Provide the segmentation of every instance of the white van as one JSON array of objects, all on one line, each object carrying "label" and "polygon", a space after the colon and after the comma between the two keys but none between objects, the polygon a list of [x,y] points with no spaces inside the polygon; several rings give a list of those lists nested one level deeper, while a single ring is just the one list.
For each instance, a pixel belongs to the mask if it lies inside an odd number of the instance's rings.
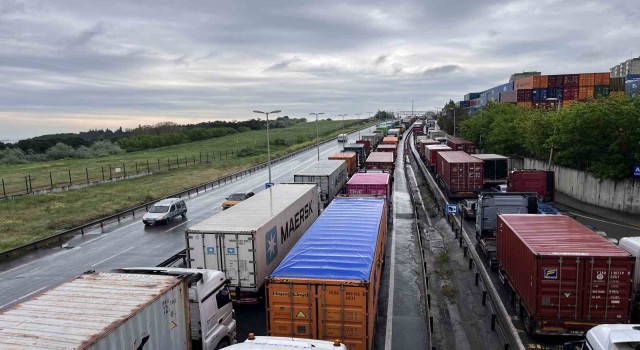
[{"label": "white van", "polygon": [[337,141],[340,142],[347,142],[348,140],[348,138],[347,134],[339,134],[337,138]]},{"label": "white van", "polygon": [[145,225],[150,225],[158,223],[170,223],[175,217],[180,216],[184,219],[186,218],[187,208],[185,203],[182,199],[176,198],[166,198],[154,204],[143,217],[142,220]]}]

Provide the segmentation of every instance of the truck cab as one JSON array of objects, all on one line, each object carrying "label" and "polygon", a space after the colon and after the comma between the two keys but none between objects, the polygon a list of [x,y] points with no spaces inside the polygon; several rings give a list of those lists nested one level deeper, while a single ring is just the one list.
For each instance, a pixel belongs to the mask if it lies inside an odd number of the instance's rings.
[{"label": "truck cab", "polygon": [[640,325],[626,324],[607,324],[605,325],[599,325],[592,328],[586,333],[585,339],[581,341],[570,342],[564,343],[563,350],[621,350],[623,349],[636,350],[640,349]]},{"label": "truck cab", "polygon": [[229,286],[229,281],[221,271],[201,269],[195,269],[168,267],[119,268],[118,272],[127,273],[184,276],[189,280],[189,298],[191,323],[191,339],[196,348],[207,350],[219,349],[235,343],[236,335],[236,323]]}]

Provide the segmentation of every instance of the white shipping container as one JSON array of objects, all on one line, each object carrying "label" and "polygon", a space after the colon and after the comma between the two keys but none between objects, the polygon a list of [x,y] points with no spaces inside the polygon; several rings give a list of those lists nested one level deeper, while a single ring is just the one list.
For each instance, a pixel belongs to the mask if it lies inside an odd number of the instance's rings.
[{"label": "white shipping container", "polygon": [[151,349],[190,349],[188,285],[185,280],[172,276],[108,273],[89,273],[81,276],[43,293],[0,314],[0,349],[32,349],[36,348],[57,349],[134,349],[138,348]]},{"label": "white shipping container", "polygon": [[193,226],[186,231],[188,261],[190,268],[220,270],[231,280],[230,287],[238,289],[244,293],[258,293],[265,279],[278,265],[290,250],[316,219],[319,213],[319,199],[317,186],[310,184],[279,184],[265,190],[246,200]]},{"label": "white shipping container", "polygon": [[328,206],[329,204],[342,189],[348,180],[346,161],[342,160],[320,160],[299,173],[294,175],[294,182],[299,183],[315,183],[318,185],[320,194],[320,199],[324,207]]}]

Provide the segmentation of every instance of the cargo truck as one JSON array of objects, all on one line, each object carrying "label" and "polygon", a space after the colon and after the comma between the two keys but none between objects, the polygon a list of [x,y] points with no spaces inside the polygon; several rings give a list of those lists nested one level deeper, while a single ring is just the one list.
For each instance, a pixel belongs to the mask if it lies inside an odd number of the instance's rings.
[{"label": "cargo truck", "polygon": [[386,238],[386,201],[381,198],[351,198],[335,199],[271,275],[268,279],[266,288],[267,328],[269,335],[327,340],[338,340],[350,350],[373,350],[373,345],[377,306]]},{"label": "cargo truck", "polygon": [[475,229],[476,238],[481,249],[488,258],[491,269],[498,266],[496,255],[496,232],[498,215],[503,214],[537,214],[537,199],[535,193],[513,192],[481,192],[478,196],[478,201],[476,206]]},{"label": "cargo truck", "polygon": [[463,151],[469,154],[473,154],[476,153],[476,148],[474,143],[470,141],[456,137],[451,136],[447,138],[447,143],[446,141],[447,146],[451,147],[453,151]]},{"label": "cargo truck", "polygon": [[365,166],[367,171],[372,170],[381,170],[393,176],[394,168],[394,154],[391,152],[372,152],[367,159]]},{"label": "cargo truck", "polygon": [[593,327],[587,332],[584,340],[576,341],[571,341],[564,344],[562,350],[606,350],[637,349],[640,344],[640,324],[605,324]]},{"label": "cargo truck", "polygon": [[428,138],[431,139],[445,138],[446,141],[446,132],[441,130],[433,130],[428,132]]},{"label": "cargo truck", "polygon": [[346,163],[348,176],[350,177],[357,172],[358,168],[357,161],[357,156],[355,152],[347,152],[343,153],[337,153],[329,156],[328,159],[333,160],[344,160]]},{"label": "cargo truck", "polygon": [[358,140],[354,143],[358,144],[362,144],[364,145],[366,154],[370,153],[372,150],[371,142],[368,140],[364,140],[360,139],[362,140]]},{"label": "cargo truck", "polygon": [[398,138],[398,139],[402,139],[402,133],[400,129],[398,128],[393,128],[388,130],[388,136],[392,136]]},{"label": "cargo truck", "polygon": [[391,202],[391,174],[359,173],[352,176],[346,185],[346,195],[372,195],[381,196]]},{"label": "cargo truck", "polygon": [[380,136],[382,135],[378,134],[372,133],[370,134],[364,134],[361,136],[361,140],[369,141],[370,143],[371,148],[375,148],[380,141],[381,140]]},{"label": "cargo truck", "polygon": [[357,155],[358,161],[358,165],[359,167],[363,167],[367,155],[365,147],[365,145],[352,143],[353,144],[346,144],[343,148],[342,152],[355,152]]},{"label": "cargo truck", "polygon": [[394,154],[394,160],[396,156],[397,158],[397,150],[398,146],[397,145],[389,144],[381,144],[376,148],[375,152],[390,152]]},{"label": "cargo truck", "polygon": [[544,202],[553,202],[555,197],[555,193],[554,172],[550,170],[535,170],[527,169],[525,170],[515,170],[510,172],[508,176],[508,191],[521,192],[536,192],[540,200]]},{"label": "cargo truck", "polygon": [[322,160],[316,162],[309,167],[294,175],[294,183],[316,183],[318,187],[319,191],[322,208],[326,207],[343,188],[348,179],[347,167],[345,160]]},{"label": "cargo truck", "polygon": [[462,151],[449,151],[447,152],[438,152],[436,164],[436,180],[442,187],[446,196],[450,198],[471,198],[475,197],[482,191],[483,183],[483,162]]},{"label": "cargo truck", "polygon": [[426,151],[425,147],[431,145],[439,145],[441,144],[437,141],[432,139],[420,139],[417,144],[418,150],[419,156],[420,154],[421,159],[425,160],[425,151]]},{"label": "cargo truck", "polygon": [[106,273],[89,272],[14,306],[0,314],[0,349],[172,349],[181,350],[196,348],[206,350],[218,349],[235,343],[236,323],[228,288],[228,281],[220,271],[173,268],[132,268]]},{"label": "cargo truck", "polygon": [[439,152],[447,152],[452,150],[449,146],[439,144],[441,145],[426,145],[425,148],[424,158],[425,164],[429,170],[435,172],[437,161],[437,157]]},{"label": "cargo truck", "polygon": [[261,293],[265,279],[278,265],[303,234],[317,218],[320,210],[318,190],[316,184],[277,184],[236,205],[201,222],[186,230],[187,252],[188,267],[199,269],[211,269],[223,271],[230,280],[231,293],[237,303],[256,303]]},{"label": "cargo truck", "polygon": [[627,252],[568,216],[561,215],[503,214],[498,217],[496,243],[498,260],[500,264],[499,275],[511,296],[519,316],[523,321],[525,331],[531,335],[583,335],[591,328],[600,324],[628,323],[630,319],[630,302],[634,270],[634,258]]},{"label": "cargo truck", "polygon": [[[471,154],[472,157],[482,160],[484,163],[484,172],[483,176],[485,189],[498,185],[507,183],[508,177],[508,157],[495,154]],[[513,190],[515,192],[519,191]]]}]

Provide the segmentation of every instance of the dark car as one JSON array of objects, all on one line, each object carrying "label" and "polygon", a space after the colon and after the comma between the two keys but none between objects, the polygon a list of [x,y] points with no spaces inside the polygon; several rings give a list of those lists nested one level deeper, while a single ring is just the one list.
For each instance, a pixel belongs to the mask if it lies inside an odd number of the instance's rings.
[{"label": "dark car", "polygon": [[227,197],[225,202],[223,202],[222,207],[223,211],[233,206],[238,203],[247,199],[253,196],[255,194],[252,192],[249,192],[245,193],[234,193]]},{"label": "dark car", "polygon": [[461,202],[460,203],[460,208],[461,214],[463,219],[474,219],[476,216],[477,199],[466,199]]}]

